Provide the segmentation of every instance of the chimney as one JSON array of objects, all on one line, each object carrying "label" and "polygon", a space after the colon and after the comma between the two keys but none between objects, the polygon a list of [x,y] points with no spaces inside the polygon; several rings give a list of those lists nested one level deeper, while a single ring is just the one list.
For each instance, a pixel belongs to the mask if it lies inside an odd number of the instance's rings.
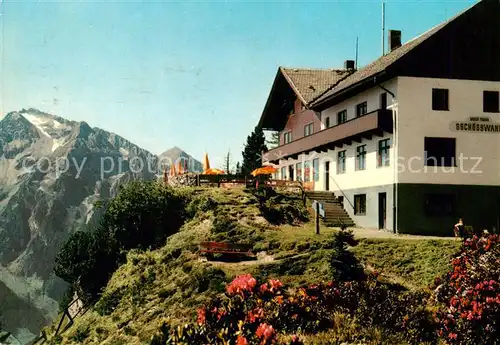
[{"label": "chimney", "polygon": [[389,48],[391,52],[396,49],[400,47],[401,47],[401,31],[399,30],[389,30],[388,32],[389,44]]},{"label": "chimney", "polygon": [[344,69],[347,70],[354,70],[355,68],[355,61],[353,60],[346,60],[344,64]]}]

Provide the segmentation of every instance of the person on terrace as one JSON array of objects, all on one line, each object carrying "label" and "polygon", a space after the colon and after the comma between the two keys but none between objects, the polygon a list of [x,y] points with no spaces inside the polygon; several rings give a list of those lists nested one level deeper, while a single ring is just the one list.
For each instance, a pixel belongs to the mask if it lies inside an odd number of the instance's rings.
[{"label": "person on terrace", "polygon": [[454,231],[456,239],[459,237],[462,238],[463,241],[465,241],[467,236],[466,237],[464,222],[463,223],[463,218],[459,218],[459,222],[454,225]]}]

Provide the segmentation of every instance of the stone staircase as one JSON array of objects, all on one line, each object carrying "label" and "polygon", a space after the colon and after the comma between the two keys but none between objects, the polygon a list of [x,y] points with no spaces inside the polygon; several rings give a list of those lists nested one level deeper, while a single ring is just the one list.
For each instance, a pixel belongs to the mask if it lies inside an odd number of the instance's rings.
[{"label": "stone staircase", "polygon": [[313,200],[315,200],[323,204],[323,207],[325,211],[325,217],[321,219],[325,225],[331,227],[339,227],[343,224],[349,227],[355,226],[355,224],[348,214],[344,209],[342,205],[332,192],[322,191],[306,191],[306,195],[308,199],[308,205],[311,205]]}]

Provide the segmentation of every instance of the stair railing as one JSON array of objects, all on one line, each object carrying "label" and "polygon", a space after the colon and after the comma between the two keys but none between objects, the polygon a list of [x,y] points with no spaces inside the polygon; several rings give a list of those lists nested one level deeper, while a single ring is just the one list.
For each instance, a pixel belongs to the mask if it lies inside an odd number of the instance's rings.
[{"label": "stair railing", "polygon": [[350,204],[353,209],[354,209],[354,205],[345,194],[343,190],[340,187],[336,181],[333,176],[330,176],[330,179],[334,182],[338,189],[342,194],[344,198],[344,200],[347,200],[349,204]]}]

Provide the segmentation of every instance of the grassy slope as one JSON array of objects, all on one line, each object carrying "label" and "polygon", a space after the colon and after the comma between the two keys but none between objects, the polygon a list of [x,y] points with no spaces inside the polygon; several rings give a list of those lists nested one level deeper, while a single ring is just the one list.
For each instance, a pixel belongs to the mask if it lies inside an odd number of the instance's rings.
[{"label": "grassy slope", "polygon": [[448,270],[450,258],[458,251],[460,244],[457,242],[448,240],[422,239],[362,239],[359,245],[353,249],[357,257],[367,265],[398,282],[409,287],[423,288],[433,283],[435,277],[442,275]]},{"label": "grassy slope", "polygon": [[[166,317],[180,323],[193,320],[197,307],[224,290],[224,285],[240,273],[251,273],[260,278],[278,278],[291,286],[328,280],[328,267],[324,257],[328,252],[333,229],[323,229],[321,235],[315,235],[313,223],[306,223],[299,226],[272,226],[260,214],[255,198],[241,190],[210,189],[199,193],[210,196],[216,203],[208,212],[199,213],[193,220],[183,226],[179,233],[171,237],[163,248],[149,252],[130,252],[126,263],[115,273],[99,303],[76,321],[75,325],[53,343],[74,344],[148,344],[151,336]],[[457,244],[449,241],[423,240],[365,239],[354,250],[361,260],[392,280],[403,283],[410,287],[422,288],[431,282],[434,276],[445,271],[448,263],[448,256],[455,252]],[[238,263],[202,262],[196,254],[196,243],[209,239],[219,239],[227,234],[213,234],[212,220],[225,214],[238,221],[238,230],[232,231],[230,237],[233,242],[243,241],[254,243],[254,251],[265,251],[275,259],[269,262],[242,262]]]}]

